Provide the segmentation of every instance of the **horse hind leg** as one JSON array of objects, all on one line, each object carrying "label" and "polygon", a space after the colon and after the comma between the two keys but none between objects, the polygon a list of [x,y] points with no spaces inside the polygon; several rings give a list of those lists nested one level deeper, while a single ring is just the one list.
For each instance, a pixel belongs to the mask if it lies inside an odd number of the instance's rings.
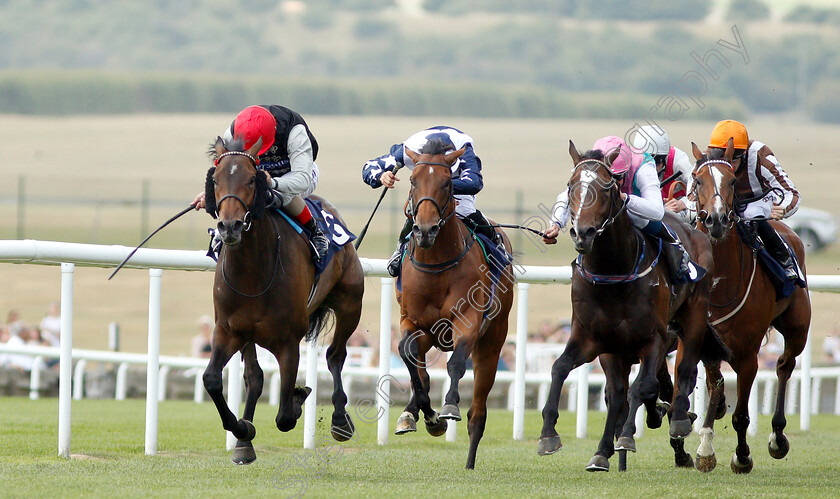
[{"label": "horse hind leg", "polygon": [[696,468],[702,472],[711,472],[716,466],[717,462],[714,448],[712,443],[714,436],[714,420],[723,418],[713,414],[713,411],[720,412],[719,409],[722,403],[725,410],[725,404],[723,398],[723,394],[724,388],[722,375],[720,371],[720,363],[705,364],[707,376],[707,388],[709,392],[709,397],[703,426],[699,431],[700,442],[696,456]]},{"label": "horse hind leg", "polygon": [[243,344],[240,340],[217,326],[213,334],[211,356],[203,376],[203,382],[206,390],[213,401],[222,420],[223,429],[231,432],[239,440],[249,441],[254,438],[256,431],[252,423],[244,419],[237,419],[236,415],[228,408],[223,393],[222,370],[232,356]]},{"label": "horse hind leg", "polygon": [[[787,454],[791,445],[783,432],[786,426],[785,407],[786,389],[792,372],[795,366],[796,358],[804,349],[807,338],[810,313],[810,305],[807,315],[793,313],[796,311],[790,309],[774,323],[785,339],[784,350],[778,359],[776,368],[778,383],[776,405],[771,424],[772,432],[769,438],[768,449],[770,456],[776,459],[783,459]],[[789,318],[798,318],[798,316],[804,316],[806,320],[793,321]]]},{"label": "horse hind leg", "polygon": [[[246,401],[242,419],[246,421],[253,422],[256,404],[262,392],[264,381],[264,374],[257,361],[256,352],[256,348],[254,343],[248,343],[243,348],[241,352],[245,364],[244,377],[246,392]],[[251,440],[246,440],[238,439],[232,455],[232,461],[236,464],[242,465],[250,463],[257,459]]]},{"label": "horse hind leg", "polygon": [[274,353],[280,367],[280,402],[277,415],[275,420],[278,430],[285,432],[291,431],[295,426],[302,413],[302,405],[311,392],[311,387],[296,387],[295,385],[300,356],[298,345],[292,338],[303,337],[303,333],[297,336],[290,332],[288,341],[282,343],[279,349]]},{"label": "horse hind leg", "polygon": [[[468,419],[468,431],[470,442],[466,469],[474,469],[478,446],[485,430],[487,411],[486,403],[487,397],[495,381],[496,374],[501,350],[504,343],[506,331],[506,323],[499,326],[493,324],[495,331],[491,330],[484,336],[484,342],[477,345],[473,353],[474,367],[474,383],[473,400],[467,415]],[[503,327],[503,331],[499,331],[499,327]]]}]

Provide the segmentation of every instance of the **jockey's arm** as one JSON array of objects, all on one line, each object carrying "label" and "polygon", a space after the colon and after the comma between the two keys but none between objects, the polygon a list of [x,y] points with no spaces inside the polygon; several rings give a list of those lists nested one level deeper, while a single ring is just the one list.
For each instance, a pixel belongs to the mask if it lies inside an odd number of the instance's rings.
[{"label": "jockey's arm", "polygon": [[304,125],[297,125],[290,130],[287,147],[291,170],[282,176],[273,178],[271,188],[287,194],[300,195],[308,190],[312,182],[313,165],[314,161],[311,142]]},{"label": "jockey's arm", "polygon": [[760,169],[761,175],[771,188],[778,189],[783,195],[781,199],[776,199],[772,212],[772,217],[778,220],[789,217],[795,213],[799,207],[800,195],[795,186],[769,148],[765,146],[760,151],[761,168]]},{"label": "jockey's arm", "polygon": [[664,206],[660,189],[658,176],[655,169],[651,163],[646,163],[635,173],[635,183],[639,187],[640,195],[638,196],[632,194],[628,196],[627,203],[627,208],[628,212],[645,219],[657,221],[662,219],[664,215]]},{"label": "jockey's arm", "polygon": [[460,175],[452,180],[453,184],[453,193],[456,195],[474,195],[481,191],[483,187],[483,177],[481,171],[481,164],[480,160],[475,154],[471,144],[466,144],[466,149],[459,159],[462,162]]},{"label": "jockey's arm", "polygon": [[556,238],[562,228],[564,228],[569,218],[568,195],[568,188],[558,195],[552,210],[552,216],[547,229],[543,238],[544,243],[549,244],[556,244]]},{"label": "jockey's arm", "polygon": [[[362,174],[363,181],[373,188],[377,188],[387,183],[391,180],[389,175],[383,179],[383,175],[387,172],[392,172],[398,166],[404,166],[404,159],[403,144],[394,144],[391,148],[388,154],[367,161],[363,167]],[[392,183],[387,187],[393,187]],[[397,180],[395,176],[393,180]]]}]

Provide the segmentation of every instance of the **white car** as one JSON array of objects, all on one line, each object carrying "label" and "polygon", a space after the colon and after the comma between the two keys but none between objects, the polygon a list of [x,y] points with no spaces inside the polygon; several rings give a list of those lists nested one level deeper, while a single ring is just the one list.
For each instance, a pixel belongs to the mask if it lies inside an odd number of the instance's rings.
[{"label": "white car", "polygon": [[806,252],[817,251],[823,248],[823,247],[836,241],[838,237],[838,226],[836,217],[832,214],[825,211],[804,207],[800,207],[792,216],[782,220],[798,234],[805,246]]}]

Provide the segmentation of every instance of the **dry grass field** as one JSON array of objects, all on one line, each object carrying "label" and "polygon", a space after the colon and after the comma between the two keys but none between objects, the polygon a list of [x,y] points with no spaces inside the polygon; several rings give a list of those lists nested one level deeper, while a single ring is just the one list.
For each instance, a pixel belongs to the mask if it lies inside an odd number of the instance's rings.
[{"label": "dry grass field", "polygon": [[[26,238],[133,246],[143,237],[139,204],[145,180],[151,205],[147,227],[152,229],[185,206],[202,187],[208,162],[205,152],[209,143],[229,123],[230,115],[136,115],[128,116],[46,117],[0,116],[0,136],[4,137],[0,173],[6,181],[0,187],[0,239],[15,239],[20,215],[16,202],[21,177],[27,199],[23,217]],[[360,171],[365,160],[386,153],[391,144],[424,127],[446,123],[473,135],[485,171],[485,186],[477,205],[492,218],[514,224],[539,213],[539,204],[550,206],[569,175],[568,139],[585,149],[598,137],[609,134],[623,135],[634,123],[613,121],[572,121],[407,117],[403,118],[310,116],[306,117],[321,146],[319,192],[341,208],[352,231],[359,232],[379,194],[361,182]],[[148,279],[146,271],[125,270],[108,282],[109,269],[78,268],[75,283],[74,345],[84,348],[106,348],[108,322],[120,322],[123,351],[145,352],[147,319]],[[840,214],[836,193],[840,180],[835,151],[840,126],[815,125],[772,118],[756,118],[747,123],[751,136],[770,144],[804,195],[804,205]],[[210,273],[166,271],[163,278],[162,353],[188,355],[190,338],[197,332],[196,320],[204,313],[212,313]],[[0,314],[17,307],[26,321],[39,322],[49,301],[59,299],[59,268],[0,264]],[[406,174],[395,193],[389,194],[360,251],[363,256],[386,257],[392,249],[393,234],[401,220],[387,209],[392,206],[400,210],[407,193]],[[149,247],[205,249],[206,231],[213,221],[204,213],[192,213],[171,225],[149,243]],[[532,288],[529,315],[532,330],[542,319],[566,319],[570,312],[568,286],[536,286]],[[523,264],[566,265],[573,259],[573,248],[567,239],[546,251],[521,238]],[[837,295],[815,294],[814,334],[817,347],[823,336],[840,323]],[[713,123],[683,121],[666,125],[675,145],[687,151],[692,140],[705,145]],[[361,327],[378,331],[379,279],[369,278]],[[840,248],[837,244],[810,258],[808,268],[811,273],[840,273]],[[523,194],[523,213],[514,219],[517,191]]]}]

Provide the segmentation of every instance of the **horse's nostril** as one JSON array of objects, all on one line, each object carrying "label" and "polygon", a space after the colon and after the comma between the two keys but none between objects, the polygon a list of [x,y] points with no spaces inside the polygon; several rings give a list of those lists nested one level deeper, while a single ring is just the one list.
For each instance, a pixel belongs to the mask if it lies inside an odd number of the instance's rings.
[{"label": "horse's nostril", "polygon": [[577,238],[577,233],[575,229],[573,228],[572,227],[569,231],[570,236],[573,238]]},{"label": "horse's nostril", "polygon": [[584,238],[589,239],[594,238],[596,233],[596,229],[594,227],[590,227],[588,228],[587,228],[584,234]]}]

